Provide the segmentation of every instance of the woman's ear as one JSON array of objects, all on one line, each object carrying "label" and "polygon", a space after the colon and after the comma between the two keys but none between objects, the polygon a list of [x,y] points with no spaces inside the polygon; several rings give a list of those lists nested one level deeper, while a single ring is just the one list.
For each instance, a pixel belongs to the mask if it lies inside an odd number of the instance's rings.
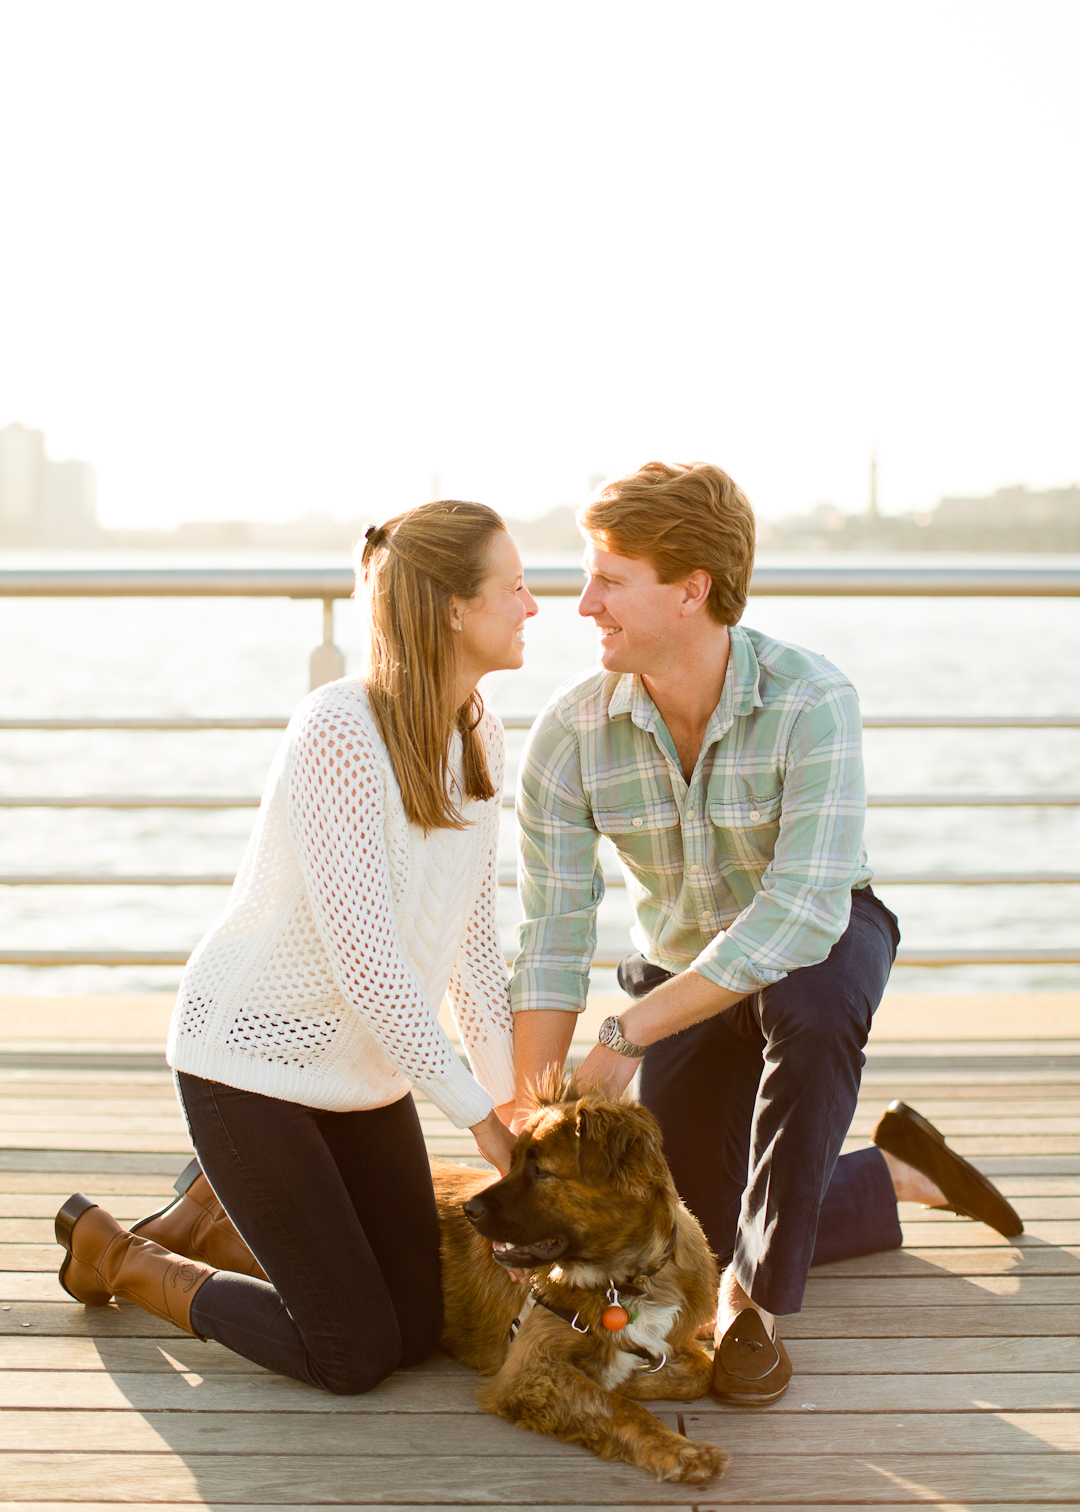
[{"label": "woman's ear", "polygon": [[463,629],[464,601],[452,594],[449,601],[449,618],[451,630],[458,631]]}]

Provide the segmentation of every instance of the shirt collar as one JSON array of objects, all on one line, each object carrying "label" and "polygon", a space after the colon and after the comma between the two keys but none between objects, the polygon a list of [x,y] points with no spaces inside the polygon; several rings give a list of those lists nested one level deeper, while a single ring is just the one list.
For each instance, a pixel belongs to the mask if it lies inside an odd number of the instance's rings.
[{"label": "shirt collar", "polygon": [[[720,701],[711,719],[706,739],[715,738],[729,728],[735,717],[746,716],[762,704],[760,689],[760,668],[751,639],[743,628],[737,625],[730,628],[730,647],[728,668]],[[629,714],[634,724],[644,730],[655,730],[657,710],[640,676],[628,672],[618,678],[608,703],[608,717],[612,719]]]}]

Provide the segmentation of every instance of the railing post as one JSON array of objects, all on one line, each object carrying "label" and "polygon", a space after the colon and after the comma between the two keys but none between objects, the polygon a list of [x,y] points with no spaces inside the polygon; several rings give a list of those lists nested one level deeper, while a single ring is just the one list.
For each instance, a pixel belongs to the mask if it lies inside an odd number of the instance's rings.
[{"label": "railing post", "polygon": [[312,690],[326,683],[339,679],[345,675],[345,663],[343,653],[333,642],[333,620],[334,598],[323,598],[323,643],[314,649],[310,659],[310,686]]}]

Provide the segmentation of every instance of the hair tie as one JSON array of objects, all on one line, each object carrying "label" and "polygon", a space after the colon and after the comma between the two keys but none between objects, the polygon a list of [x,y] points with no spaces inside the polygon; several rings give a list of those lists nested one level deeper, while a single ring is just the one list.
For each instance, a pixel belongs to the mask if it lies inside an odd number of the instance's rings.
[{"label": "hair tie", "polygon": [[383,544],[387,544],[389,539],[386,534],[383,526],[370,525],[364,533],[365,545],[362,556],[366,559],[369,554]]}]

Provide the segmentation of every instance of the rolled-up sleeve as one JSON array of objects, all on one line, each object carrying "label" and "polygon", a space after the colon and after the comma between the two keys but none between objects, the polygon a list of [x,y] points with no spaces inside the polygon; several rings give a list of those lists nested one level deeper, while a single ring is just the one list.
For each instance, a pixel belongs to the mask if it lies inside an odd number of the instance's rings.
[{"label": "rolled-up sleeve", "polygon": [[865,876],[862,847],[865,811],[865,791],[861,750],[861,723],[856,692],[848,683],[829,689],[815,705],[796,718],[787,748],[778,839],[773,856],[761,879],[761,890],[731,924],[702,950],[690,968],[718,986],[746,994],[777,982],[791,971],[823,961],[848,925],[851,888]]},{"label": "rolled-up sleeve", "polygon": [[519,927],[519,946],[510,989],[513,1012],[536,1009],[560,1009],[578,1012],[585,1007],[590,967],[596,944],[596,911],[605,889],[598,854],[599,837],[585,793],[577,738],[553,707],[543,712],[532,729],[523,754],[517,801],[519,832],[519,888],[524,917]]}]

